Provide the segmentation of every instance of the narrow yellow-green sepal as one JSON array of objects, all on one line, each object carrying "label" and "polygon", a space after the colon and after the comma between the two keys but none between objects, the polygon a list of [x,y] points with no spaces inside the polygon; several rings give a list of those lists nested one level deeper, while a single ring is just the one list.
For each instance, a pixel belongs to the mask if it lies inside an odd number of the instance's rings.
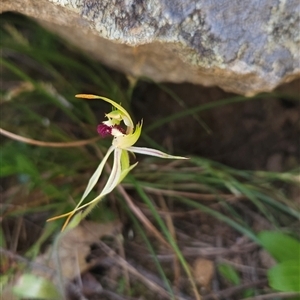
[{"label": "narrow yellow-green sepal", "polygon": [[114,149],[114,148],[112,145],[108,150],[105,156],[94,173],[90,179],[83,195],[80,201],[77,205],[77,208],[87,196],[96,184],[98,182],[99,178],[101,175],[105,164],[109,156]]},{"label": "narrow yellow-green sepal", "polygon": [[133,129],[134,127],[133,121],[132,120],[128,112],[120,105],[114,101],[108,98],[100,96],[89,94],[79,94],[75,95],[76,98],[93,99],[100,99],[105,101],[111,104],[121,112],[123,117],[123,122],[124,120],[125,125]]}]

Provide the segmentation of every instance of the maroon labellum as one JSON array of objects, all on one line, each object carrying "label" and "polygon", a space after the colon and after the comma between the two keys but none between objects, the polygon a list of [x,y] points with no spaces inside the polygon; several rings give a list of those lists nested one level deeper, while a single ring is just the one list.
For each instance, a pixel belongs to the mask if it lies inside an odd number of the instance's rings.
[{"label": "maroon labellum", "polygon": [[102,123],[97,126],[97,130],[98,134],[102,136],[103,137],[107,137],[105,136],[111,135],[112,127],[106,125]]},{"label": "maroon labellum", "polygon": [[112,135],[112,130],[113,128],[118,130],[119,131],[123,134],[125,134],[125,130],[119,125],[109,126],[105,124],[102,123],[97,126],[97,130],[98,134],[102,136],[102,137],[106,137],[107,136]]}]

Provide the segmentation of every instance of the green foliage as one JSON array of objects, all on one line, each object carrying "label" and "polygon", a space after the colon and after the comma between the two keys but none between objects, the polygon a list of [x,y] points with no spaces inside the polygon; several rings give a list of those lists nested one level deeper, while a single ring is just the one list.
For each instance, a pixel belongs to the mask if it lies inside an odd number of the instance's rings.
[{"label": "green foliage", "polygon": [[35,276],[31,274],[23,274],[18,280],[18,281],[13,288],[13,292],[18,296],[22,298],[39,299],[60,299],[62,298],[61,294],[57,291],[56,287],[49,280],[43,279],[45,278]]},{"label": "green foliage", "polygon": [[270,286],[274,289],[285,292],[292,292],[290,291],[300,292],[300,242],[297,240],[285,234],[278,232],[265,231],[259,234],[259,239],[262,245],[279,263],[275,266],[268,270],[268,278]]},{"label": "green foliage", "polygon": [[268,270],[268,277],[270,286],[274,289],[277,290],[285,292],[292,292],[290,291],[300,292],[300,263],[299,259],[297,260],[291,260],[282,262]]},{"label": "green foliage", "polygon": [[0,247],[2,248],[6,248],[6,241],[5,236],[1,227],[0,228]]},{"label": "green foliage", "polygon": [[236,270],[230,265],[228,264],[223,263],[218,265],[218,270],[220,274],[230,282],[235,285],[241,284],[240,283],[240,277]]},{"label": "green foliage", "polygon": [[290,260],[300,260],[300,242],[294,238],[293,238],[286,234],[279,232],[268,231],[264,231],[259,233],[258,237],[262,245],[278,262],[284,262]]}]

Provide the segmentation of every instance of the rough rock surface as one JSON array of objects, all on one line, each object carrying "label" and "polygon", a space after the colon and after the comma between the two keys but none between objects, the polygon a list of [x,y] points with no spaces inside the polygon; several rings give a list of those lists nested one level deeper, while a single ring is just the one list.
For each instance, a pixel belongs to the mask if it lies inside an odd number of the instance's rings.
[{"label": "rough rock surface", "polygon": [[270,91],[280,84],[294,79],[300,76],[300,26],[300,0],[250,0],[246,1],[230,0],[87,0],[2,0],[1,11],[15,11],[36,18],[45,26],[54,31],[108,65],[133,76],[147,76],[156,81],[182,82],[186,81],[207,86],[216,85],[228,91],[246,95],[250,95],[263,91]]}]

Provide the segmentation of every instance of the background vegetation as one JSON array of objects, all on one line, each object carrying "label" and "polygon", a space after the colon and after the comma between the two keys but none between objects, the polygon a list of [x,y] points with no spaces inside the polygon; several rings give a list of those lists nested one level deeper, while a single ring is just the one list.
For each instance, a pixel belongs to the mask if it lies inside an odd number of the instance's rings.
[{"label": "background vegetation", "polygon": [[[123,183],[94,210],[89,219],[101,224],[118,220],[122,225],[122,241],[102,241],[90,248],[94,256],[99,257],[99,249],[112,249],[116,255],[105,265],[102,261],[88,271],[92,278],[102,286],[101,292],[91,288],[92,297],[85,291],[88,285],[84,280],[78,286],[78,278],[71,281],[79,290],[80,299],[137,299],[142,296],[146,299],[253,299],[270,299],[297,298],[299,287],[299,201],[298,197],[299,174],[298,161],[291,163],[288,169],[278,172],[236,169],[204,157],[200,151],[190,151],[180,136],[188,134],[191,143],[201,143],[198,132],[187,127],[187,133],[181,131],[187,119],[192,119],[203,132],[211,130],[205,121],[205,112],[253,101],[269,101],[272,97],[283,98],[291,103],[298,103],[298,95],[291,93],[264,94],[251,98],[230,95],[217,101],[191,105],[187,99],[181,99],[169,86],[156,84],[147,79],[135,79],[109,70],[31,21],[21,16],[7,13],[1,16],[1,184],[1,282],[4,290],[10,283],[17,293],[30,297],[47,297],[43,289],[34,295],[27,295],[22,285],[16,283],[16,278],[32,269],[32,264],[48,245],[55,247],[55,239],[62,225],[61,221],[46,223],[47,218],[72,210],[80,198],[89,179],[111,141],[97,137],[96,127],[107,111],[107,105],[100,101],[88,102],[74,98],[76,93],[91,93],[111,98],[144,119],[144,128],[141,145],[152,147],[176,154],[190,157],[189,161],[169,161],[138,156],[139,164]],[[141,101],[143,94],[153,89],[172,102],[162,103],[162,107]],[[179,106],[176,112],[163,113],[175,105]],[[25,287],[37,281],[28,277]],[[48,288],[50,283],[47,279],[39,284]],[[206,271],[203,276],[197,266]],[[144,110],[148,104],[152,110]],[[174,127],[179,136],[174,136]],[[123,258],[123,265],[117,257]],[[99,187],[106,181],[104,177]]]}]

